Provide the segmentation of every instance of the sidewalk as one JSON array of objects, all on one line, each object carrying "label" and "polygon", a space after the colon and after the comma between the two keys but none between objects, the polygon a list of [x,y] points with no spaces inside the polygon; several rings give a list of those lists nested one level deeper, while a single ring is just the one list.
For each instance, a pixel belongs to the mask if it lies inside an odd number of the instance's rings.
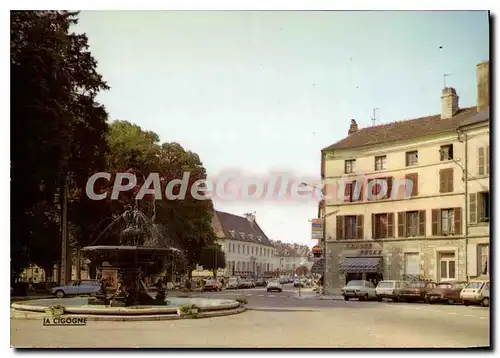
[{"label": "sidewalk", "polygon": [[331,289],[328,295],[321,295],[319,298],[319,299],[324,300],[344,300],[344,297],[341,295],[340,290],[342,289],[339,289],[341,288]]}]

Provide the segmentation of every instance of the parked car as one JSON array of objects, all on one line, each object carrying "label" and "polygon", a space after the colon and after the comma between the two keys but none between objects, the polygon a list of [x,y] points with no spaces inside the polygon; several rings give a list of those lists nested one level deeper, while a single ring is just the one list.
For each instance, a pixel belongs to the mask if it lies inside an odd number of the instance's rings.
[{"label": "parked car", "polygon": [[266,279],[260,278],[255,281],[255,286],[258,287],[265,287],[267,284],[265,280]]},{"label": "parked car", "polygon": [[252,288],[256,287],[254,281],[250,279],[245,279],[240,281],[239,288]]},{"label": "parked car", "polygon": [[376,299],[376,291],[375,287],[372,282],[364,280],[353,280],[348,282],[346,286],[341,290],[341,295],[344,295],[344,300],[348,301],[351,298],[357,298],[364,301],[371,299]]},{"label": "parked car", "polygon": [[442,302],[446,302],[450,304],[457,302],[461,302],[460,293],[467,283],[465,282],[445,282],[437,284],[436,288],[429,290],[426,294],[426,301],[429,303]]},{"label": "parked car", "polygon": [[233,277],[230,277],[227,283],[226,288],[227,289],[236,289],[240,288],[240,281],[241,281],[239,277],[231,276]]},{"label": "parked car", "polygon": [[270,280],[267,284],[267,292],[275,291],[282,292],[283,288],[283,284],[279,281],[281,280]]},{"label": "parked car", "polygon": [[490,285],[489,280],[475,280],[470,282],[464,287],[460,293],[460,297],[464,305],[468,306],[472,303],[478,303],[485,307],[489,306],[490,296]]},{"label": "parked car", "polygon": [[203,286],[203,291],[213,291],[217,292],[218,291],[222,291],[222,283],[220,282],[216,279],[210,279],[212,280],[207,280],[205,284]]},{"label": "parked car", "polygon": [[101,287],[99,281],[95,280],[83,280],[79,281],[72,281],[69,285],[52,287],[51,294],[54,294],[56,297],[61,298],[66,296],[87,295],[92,295],[98,293]]},{"label": "parked car", "polygon": [[404,288],[400,290],[400,296],[402,300],[407,302],[414,301],[426,301],[426,293],[435,288],[436,288],[436,283],[432,282],[424,281],[414,281],[416,282],[411,282]]},{"label": "parked car", "polygon": [[396,302],[401,300],[400,294],[401,290],[407,286],[407,282],[403,281],[393,280],[383,280],[378,283],[376,290],[377,300],[381,301],[386,298],[390,299]]},{"label": "parked car", "polygon": [[305,287],[305,282],[298,278],[293,282],[293,286],[296,287],[301,287],[301,288]]}]

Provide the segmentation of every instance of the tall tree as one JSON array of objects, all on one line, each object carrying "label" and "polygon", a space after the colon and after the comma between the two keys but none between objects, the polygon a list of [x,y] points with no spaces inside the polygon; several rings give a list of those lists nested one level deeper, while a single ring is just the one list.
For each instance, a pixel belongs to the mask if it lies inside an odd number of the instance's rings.
[{"label": "tall tree", "polygon": [[226,267],[225,254],[221,247],[219,243],[214,243],[203,248],[202,252],[200,256],[200,263],[204,269],[212,271],[214,278],[216,278],[218,269],[222,269]]},{"label": "tall tree", "polygon": [[[12,228],[11,243],[11,269],[13,279],[31,262],[56,262],[60,253],[56,249],[60,238],[56,235],[54,223],[59,224],[58,211],[58,192],[64,178],[69,177],[72,192],[77,196],[87,174],[102,166],[105,144],[103,140],[106,130],[106,110],[94,100],[97,94],[108,87],[96,70],[97,63],[88,50],[87,36],[70,32],[71,25],[76,24],[78,13],[62,11],[12,11],[11,16],[11,191],[12,196],[11,209]],[[39,224],[46,217],[46,225]],[[42,251],[40,247],[53,249]]]}]

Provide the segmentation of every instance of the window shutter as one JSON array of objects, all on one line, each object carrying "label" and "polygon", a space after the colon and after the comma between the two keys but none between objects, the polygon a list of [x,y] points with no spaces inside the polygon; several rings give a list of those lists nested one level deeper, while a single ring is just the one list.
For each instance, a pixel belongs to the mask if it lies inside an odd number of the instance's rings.
[{"label": "window shutter", "polygon": [[405,212],[398,212],[398,237],[405,237]]},{"label": "window shutter", "polygon": [[352,194],[352,182],[348,182],[347,184],[346,182],[344,193],[344,202],[351,202]]},{"label": "window shutter", "polygon": [[388,233],[387,237],[392,238],[394,238],[394,213],[388,213],[388,228],[387,233]]},{"label": "window shutter", "polygon": [[485,212],[484,207],[485,209],[484,197],[482,193],[477,193],[476,196],[476,208],[477,216],[476,218],[477,222],[484,222],[485,216]]},{"label": "window shutter", "polygon": [[490,174],[490,151],[489,144],[486,148],[486,154],[485,152],[486,158],[486,174]]},{"label": "window shutter", "polygon": [[357,218],[356,223],[357,221],[357,238],[359,239],[363,239],[364,234],[363,231],[363,222],[364,216],[362,215],[358,215]]},{"label": "window shutter", "polygon": [[479,147],[478,150],[478,174],[480,175],[484,175],[485,173],[485,152],[484,147]]},{"label": "window shutter", "polygon": [[454,183],[453,179],[454,175],[454,171],[453,168],[449,168],[448,170],[447,168],[447,188],[448,192],[453,192],[454,190]]},{"label": "window shutter", "polygon": [[417,196],[418,194],[418,173],[414,173],[412,177],[413,186],[412,189],[412,196]]},{"label": "window shutter", "polygon": [[444,169],[442,169],[439,171],[440,181],[440,190],[439,188],[440,193],[442,193],[447,192],[446,188],[447,182],[446,177],[446,173]]},{"label": "window shutter", "polygon": [[387,189],[387,193],[385,198],[387,199],[391,199],[392,197],[392,177],[388,177],[387,179],[386,177]]},{"label": "window shutter", "polygon": [[[359,182],[360,189],[359,196],[359,197],[353,199],[353,201],[363,201],[363,181],[361,180],[355,182],[357,186]],[[353,193],[355,192],[353,189]]]},{"label": "window shutter", "polygon": [[462,208],[459,207],[454,209],[454,219],[455,223],[454,234],[457,235],[461,235],[462,233],[462,218],[461,216]]},{"label": "window shutter", "polygon": [[337,215],[336,218],[336,232],[337,240],[342,240],[344,237],[344,217],[342,216]]},{"label": "window shutter", "polygon": [[438,209],[433,209],[432,212],[432,234],[433,236],[437,236],[441,234],[440,231],[440,221],[439,223],[440,210]]},{"label": "window shutter", "polygon": [[371,214],[371,220],[372,234],[372,238],[375,239],[376,239],[376,219],[375,214]]},{"label": "window shutter", "polygon": [[477,221],[477,194],[475,193],[471,193],[473,194],[469,194],[469,219],[470,223],[476,223]]},{"label": "window shutter", "polygon": [[419,210],[419,236],[426,236],[426,232],[425,234],[426,228],[426,212],[425,210],[421,210],[420,212]]}]

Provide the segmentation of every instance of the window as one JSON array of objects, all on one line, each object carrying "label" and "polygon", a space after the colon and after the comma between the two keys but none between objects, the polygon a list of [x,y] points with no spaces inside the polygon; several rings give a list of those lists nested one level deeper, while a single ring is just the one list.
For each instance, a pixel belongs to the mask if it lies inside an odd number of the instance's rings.
[{"label": "window", "polygon": [[254,255],[254,247],[252,247],[251,250],[251,255]]},{"label": "window", "polygon": [[259,251],[259,256],[262,256],[262,248],[260,248]]},{"label": "window", "polygon": [[453,158],[453,145],[451,144],[449,145],[444,145],[440,147],[440,161],[445,161],[454,159]]},{"label": "window", "polygon": [[235,231],[234,230],[230,230],[229,232],[232,238],[236,237],[235,236]]},{"label": "window", "polygon": [[386,167],[387,159],[385,155],[383,156],[376,156],[375,159],[375,171],[386,170]]},{"label": "window", "polygon": [[355,173],[355,165],[356,161],[354,160],[346,160],[345,163],[345,174]]},{"label": "window", "polygon": [[[382,178],[374,178],[368,179],[367,190],[367,200],[373,201],[374,200],[379,200],[390,199],[392,196],[392,177],[384,177]],[[381,196],[382,189],[386,189],[385,195]]]},{"label": "window", "polygon": [[489,174],[489,146],[484,146],[486,147],[479,147],[478,150],[478,174],[481,175]]},{"label": "window", "polygon": [[411,237],[418,236],[419,224],[419,218],[418,211],[415,211],[411,212],[406,212],[406,237]]},{"label": "window", "polygon": [[440,270],[440,274],[439,276],[441,280],[451,280],[455,279],[455,254],[453,253],[441,253],[440,256],[440,267],[439,265]]},{"label": "window", "polygon": [[238,249],[238,254],[240,254],[240,247],[239,243],[237,247]]},{"label": "window", "polygon": [[232,247],[232,252],[236,253],[236,246],[233,242]]},{"label": "window", "polygon": [[245,240],[245,233],[244,232],[240,232],[241,239]]},{"label": "window", "polygon": [[228,252],[231,253],[231,245],[229,242],[228,247]]},{"label": "window", "polygon": [[[354,202],[362,200],[362,182],[360,185],[357,185],[357,181],[351,181],[353,182],[348,182],[345,184],[344,193],[344,202]],[[357,186],[361,188],[358,188],[359,192],[355,191]]]},{"label": "window", "polygon": [[432,236],[451,235],[462,235],[462,208],[452,208],[450,209],[432,209]]},{"label": "window", "polygon": [[418,211],[400,212],[398,214],[398,237],[405,237],[426,236],[426,210],[422,210]]},{"label": "window", "polygon": [[490,196],[489,192],[480,192],[476,193],[469,194],[469,219],[470,223],[489,222],[490,216]]},{"label": "window", "polygon": [[453,168],[449,168],[445,169],[441,169],[439,173],[440,173],[440,193],[444,193],[453,192]]},{"label": "window", "polygon": [[416,278],[419,276],[420,272],[419,254],[417,253],[406,253],[404,254],[405,266],[405,277],[408,279]]},{"label": "window", "polygon": [[250,249],[249,251],[249,246],[247,246],[246,249],[246,254],[249,255]]},{"label": "window", "polygon": [[418,151],[409,151],[411,152],[406,152],[406,166],[410,166],[417,165],[418,163]]},{"label": "window", "polygon": [[452,210],[446,209],[448,210],[441,210],[441,230],[442,234],[446,235],[453,234],[454,232],[454,211]]},{"label": "window", "polygon": [[337,226],[336,231],[337,240],[352,239],[362,239],[364,235],[363,234],[363,215],[359,215],[357,216],[337,216],[336,219]]},{"label": "window", "polygon": [[489,259],[489,245],[487,244],[480,244],[482,245],[477,245],[478,253],[478,275],[489,275],[489,267],[488,263]]},{"label": "window", "polygon": [[384,213],[382,214],[372,214],[372,237],[375,239],[394,237],[394,213]]}]

